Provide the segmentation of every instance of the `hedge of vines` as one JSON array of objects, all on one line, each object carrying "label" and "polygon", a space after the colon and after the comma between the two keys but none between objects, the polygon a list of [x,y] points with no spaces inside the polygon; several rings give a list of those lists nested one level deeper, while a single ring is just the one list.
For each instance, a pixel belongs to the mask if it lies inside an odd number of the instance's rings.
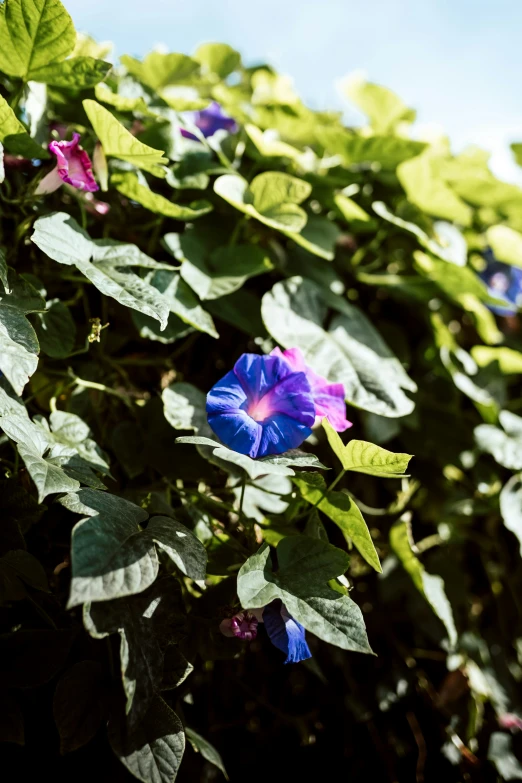
[{"label": "hedge of vines", "polygon": [[[475,147],[454,156],[447,138],[414,138],[415,113],[388,89],[354,77],[344,81],[345,96],[368,117],[363,128],[346,127],[341,113],[311,111],[296,94],[290,80],[265,64],[250,66],[227,44],[209,43],[188,54],[153,51],[141,60],[126,55],[112,65],[108,48],[78,34],[60,0],[6,0],[0,7],[0,733],[6,766],[24,781],[43,774],[78,780],[174,781],[324,779],[325,772],[340,779],[486,781],[522,779],[522,486],[521,341],[522,190],[490,173],[487,153]],[[253,457],[208,426],[205,396],[245,353],[265,359],[275,349],[299,349],[307,368],[344,391],[351,428],[337,431],[319,414],[298,447]],[[308,646],[304,661],[286,664],[267,620],[270,605],[285,633],[297,628]],[[512,150],[522,163],[522,144]]]}]

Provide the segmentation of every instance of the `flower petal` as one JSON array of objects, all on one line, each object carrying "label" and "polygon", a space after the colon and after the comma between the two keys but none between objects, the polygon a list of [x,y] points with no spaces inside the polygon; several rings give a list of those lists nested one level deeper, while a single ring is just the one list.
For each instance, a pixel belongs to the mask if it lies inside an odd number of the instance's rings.
[{"label": "flower petal", "polygon": [[[234,119],[225,114],[218,103],[214,101],[206,108],[200,111],[190,114],[186,114],[206,138],[212,136],[217,130],[225,130],[231,133],[235,133],[238,127]],[[196,136],[186,129],[182,128],[181,133],[184,137],[198,140]]]},{"label": "flower petal", "polygon": [[245,454],[253,458],[257,457],[263,430],[261,425],[255,421],[244,411],[233,411],[226,413],[221,413],[217,415],[206,415],[209,425],[215,433],[225,445],[241,454]]},{"label": "flower petal", "polygon": [[208,393],[207,398],[206,409],[208,415],[216,415],[233,411],[237,411],[242,409],[247,401],[247,396],[241,384],[233,371],[229,371],[226,375],[215,384]]},{"label": "flower petal", "polygon": [[280,601],[274,601],[264,608],[263,615],[264,624],[272,644],[286,654],[285,664],[302,661],[311,657],[311,653],[307,644],[305,636],[305,630],[301,624],[296,621],[290,616],[285,607]]},{"label": "flower petal", "polygon": [[294,372],[304,372],[310,385],[315,406],[316,418],[321,421],[326,416],[333,427],[337,432],[342,432],[353,425],[346,418],[345,391],[343,384],[339,383],[332,384],[307,365],[301,351],[297,346],[282,352],[279,348],[275,348],[270,355],[286,360]]},{"label": "flower petal", "polygon": [[261,424],[262,432],[256,456],[263,457],[283,453],[291,449],[298,448],[303,442],[312,432],[311,427],[301,423],[294,418],[284,414],[277,414]]},{"label": "flower petal", "polygon": [[62,181],[67,183],[80,190],[92,192],[97,191],[99,188],[93,176],[91,162],[89,156],[79,145],[80,135],[74,132],[72,141],[54,141],[49,144],[49,151],[53,153],[57,159],[57,169]]},{"label": "flower petal", "polygon": [[56,191],[64,183],[58,171],[58,167],[57,166],[41,179],[35,191],[35,195],[45,195]]}]

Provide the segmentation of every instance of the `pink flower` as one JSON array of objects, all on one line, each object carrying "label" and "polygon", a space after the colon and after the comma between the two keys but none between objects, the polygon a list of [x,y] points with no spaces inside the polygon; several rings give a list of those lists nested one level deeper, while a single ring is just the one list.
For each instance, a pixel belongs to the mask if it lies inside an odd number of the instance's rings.
[{"label": "pink flower", "polygon": [[242,611],[230,618],[223,620],[220,624],[220,631],[226,636],[239,638],[247,641],[251,641],[255,639],[257,635],[258,620],[256,616],[248,611]]},{"label": "pink flower", "polygon": [[513,732],[522,731],[522,718],[515,714],[509,713],[498,716],[498,723],[502,728],[509,729]]},{"label": "pink flower", "polygon": [[80,134],[74,132],[72,141],[54,141],[49,144],[49,150],[57,157],[57,166],[41,180],[35,192],[36,196],[54,192],[65,182],[80,190],[91,192],[97,191],[99,188],[94,178],[90,159],[87,153],[79,146]]},{"label": "pink flower", "polygon": [[270,354],[285,359],[291,367],[294,372],[304,372],[311,388],[317,421],[327,417],[333,428],[338,432],[342,432],[353,425],[346,418],[345,392],[343,383],[335,383],[331,384],[307,365],[300,349],[296,347],[283,351],[276,347]]}]

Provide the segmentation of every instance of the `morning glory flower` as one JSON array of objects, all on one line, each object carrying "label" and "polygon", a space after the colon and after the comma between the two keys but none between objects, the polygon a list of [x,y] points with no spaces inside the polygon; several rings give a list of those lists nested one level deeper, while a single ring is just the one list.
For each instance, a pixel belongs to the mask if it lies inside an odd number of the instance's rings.
[{"label": "morning glory flower", "polygon": [[273,645],[286,654],[285,663],[295,663],[312,657],[306,641],[304,627],[291,617],[283,603],[279,600],[274,600],[262,609],[248,610],[242,611],[230,618],[223,620],[220,624],[220,630],[225,636],[238,638],[248,641],[255,639],[259,622],[264,622],[267,633]]},{"label": "morning glory flower", "polygon": [[264,356],[253,354],[243,354],[236,363],[233,369],[214,385],[208,394],[206,407],[208,423],[214,432],[227,447],[253,458],[277,454],[296,448],[311,434],[311,429],[315,421],[316,410],[310,384],[305,373],[301,371],[295,372],[289,362],[282,356]]},{"label": "morning glory flower", "polygon": [[263,608],[263,621],[272,644],[286,654],[286,659],[284,663],[295,663],[310,658],[311,654],[306,641],[304,627],[291,616],[281,601],[277,600]]},{"label": "morning glory flower", "polygon": [[220,624],[220,631],[226,636],[239,638],[243,640],[251,641],[255,639],[257,635],[258,619],[256,616],[248,611],[242,611],[230,618],[223,620]]},{"label": "morning glory flower", "polygon": [[316,424],[326,416],[332,427],[338,432],[342,432],[353,425],[346,419],[345,392],[344,385],[340,383],[331,384],[307,365],[300,348],[292,348],[282,352],[278,347],[271,352],[271,356],[278,356],[286,359],[294,371],[305,373],[311,388],[316,411]]},{"label": "morning glory flower", "polygon": [[[193,113],[191,117],[193,123],[201,132],[205,138],[212,136],[217,130],[225,130],[230,133],[236,132],[238,126],[235,120],[226,115],[222,110],[220,105],[214,101],[206,108],[200,111]],[[182,127],[181,132],[183,136],[198,141],[197,137]]]},{"label": "morning glory flower", "polygon": [[48,150],[57,157],[57,166],[41,180],[35,192],[36,196],[51,193],[58,189],[63,183],[67,183],[80,190],[84,191],[93,192],[99,189],[93,175],[90,158],[79,144],[80,134],[74,132],[72,141],[52,141],[49,145]]},{"label": "morning glory flower", "polygon": [[517,315],[518,307],[522,307],[522,269],[508,265],[497,260],[492,250],[488,248],[483,254],[487,266],[479,275],[486,285],[491,296],[505,301],[506,306],[500,306],[488,305],[489,309],[500,315],[507,316]]}]

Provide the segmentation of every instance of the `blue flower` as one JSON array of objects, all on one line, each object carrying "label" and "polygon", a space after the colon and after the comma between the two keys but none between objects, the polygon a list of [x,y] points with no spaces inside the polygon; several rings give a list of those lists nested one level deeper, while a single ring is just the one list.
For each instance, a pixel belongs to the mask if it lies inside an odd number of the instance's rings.
[{"label": "blue flower", "polygon": [[262,356],[254,354],[242,354],[232,370],[213,386],[207,396],[206,410],[209,425],[224,444],[234,450],[253,458],[282,453],[290,449],[296,448],[310,435],[315,419],[315,405],[310,385],[305,372],[295,372],[283,356]]},{"label": "blue flower", "polygon": [[[217,131],[222,129],[232,133],[236,132],[238,126],[234,119],[226,115],[222,110],[220,105],[216,102],[212,102],[208,107],[200,111],[192,113],[192,121],[205,137],[211,136]],[[181,132],[183,136],[198,141],[197,136],[182,128]]]},{"label": "blue flower", "polygon": [[291,616],[281,601],[277,600],[263,608],[263,621],[272,644],[286,654],[285,664],[298,662],[310,658],[311,654],[306,641],[304,627]]},{"label": "blue flower", "polygon": [[486,263],[486,268],[478,274],[486,284],[489,293],[492,297],[505,301],[506,307],[500,306],[488,305],[489,309],[500,315],[507,316],[517,315],[518,307],[522,305],[522,269],[498,261],[490,248],[482,253]]},{"label": "blue flower", "polygon": [[262,609],[243,610],[232,617],[223,620],[219,627],[222,634],[229,637],[234,637],[248,641],[254,640],[257,635],[258,622],[264,622],[267,633],[273,645],[287,655],[284,663],[296,663],[311,657],[311,653],[306,641],[304,627],[291,616],[282,602],[278,599],[273,601]]}]

